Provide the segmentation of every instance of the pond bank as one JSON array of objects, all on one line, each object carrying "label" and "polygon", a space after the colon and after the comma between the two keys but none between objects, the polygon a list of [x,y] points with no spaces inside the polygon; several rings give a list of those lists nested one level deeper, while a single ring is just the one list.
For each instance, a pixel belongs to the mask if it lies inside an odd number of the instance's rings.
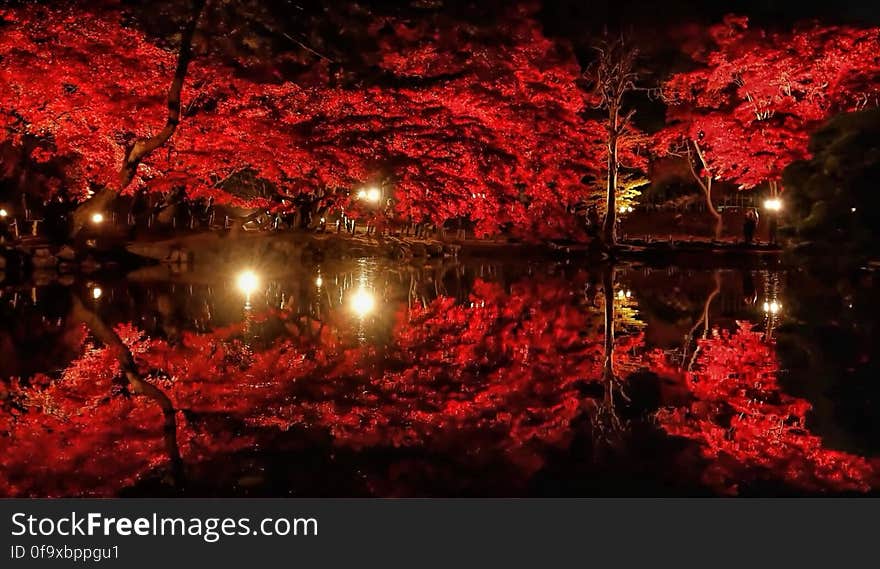
[{"label": "pond bank", "polygon": [[[219,264],[256,262],[283,265],[302,261],[343,260],[358,257],[381,257],[403,262],[418,262],[422,260],[467,258],[485,259],[582,261],[586,259],[602,262],[608,259],[588,243],[568,242],[529,243],[494,240],[445,240],[429,237],[370,236],[333,233],[290,232],[276,233],[255,232],[233,235],[220,232],[199,232],[168,238],[123,243],[119,241],[95,242],[80,250],[39,241],[20,242],[0,250],[0,273],[11,279],[22,279],[40,273],[89,273],[114,267],[129,270],[153,263],[211,266]],[[655,265],[680,263],[698,266],[730,266],[745,267],[780,263],[781,250],[767,245],[746,246],[742,244],[693,241],[628,241],[620,244],[615,255],[617,259]]]}]

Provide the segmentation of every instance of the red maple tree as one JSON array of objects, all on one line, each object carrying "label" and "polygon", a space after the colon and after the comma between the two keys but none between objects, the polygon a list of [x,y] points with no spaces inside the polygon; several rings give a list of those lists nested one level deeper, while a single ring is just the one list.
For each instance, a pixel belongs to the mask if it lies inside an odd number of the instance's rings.
[{"label": "red maple tree", "polygon": [[802,25],[790,31],[770,32],[749,27],[747,18],[728,16],[723,22],[711,28],[706,41],[689,44],[690,56],[698,67],[693,70],[676,73],[663,85],[664,95],[668,103],[667,126],[657,137],[657,146],[661,154],[676,150],[684,153],[716,219],[716,237],[720,236],[721,218],[711,203],[712,180],[725,180],[745,190],[768,182],[774,195],[783,169],[792,162],[806,157],[809,135],[820,124],[834,114],[855,108],[879,103],[880,56],[875,48],[880,38],[880,28],[858,28],[846,26]]},{"label": "red maple tree", "polygon": [[[583,179],[601,179],[602,151],[599,125],[579,116],[586,103],[576,84],[580,71],[571,50],[546,38],[529,10],[512,7],[489,29],[444,19],[414,22],[379,16],[370,28],[377,39],[378,81],[341,85],[331,80],[325,61],[316,62],[306,85],[286,79],[280,66],[269,78],[248,76],[203,49],[190,58],[185,41],[175,49],[157,46],[149,36],[124,21],[122,12],[112,5],[97,9],[29,5],[4,11],[0,55],[3,59],[0,115],[13,143],[28,134],[44,142],[32,156],[37,161],[62,158],[67,166],[63,185],[73,198],[142,189],[164,192],[182,186],[190,197],[212,197],[219,203],[266,208],[272,203],[264,198],[241,198],[227,191],[224,182],[246,170],[271,183],[279,195],[316,194],[328,197],[379,179],[393,182],[394,211],[401,217],[438,223],[458,217],[471,218],[479,234],[493,233],[506,226],[530,235],[556,236],[577,231],[565,208],[589,195],[592,189]],[[180,96],[180,113],[167,114],[173,96]]]}]

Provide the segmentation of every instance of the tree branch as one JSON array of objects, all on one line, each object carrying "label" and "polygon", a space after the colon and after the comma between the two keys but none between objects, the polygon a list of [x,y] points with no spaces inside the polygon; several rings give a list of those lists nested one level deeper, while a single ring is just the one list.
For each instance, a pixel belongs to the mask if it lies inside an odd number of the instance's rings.
[{"label": "tree branch", "polygon": [[152,137],[138,139],[126,149],[125,157],[119,173],[118,188],[104,186],[75,210],[72,216],[73,226],[70,233],[75,237],[88,221],[92,214],[103,211],[110,206],[118,193],[127,187],[134,178],[139,164],[154,151],[168,141],[175,132],[181,116],[181,94],[189,63],[192,57],[192,41],[200,18],[206,4],[206,0],[195,0],[191,17],[182,34],[175,73],[170,86],[167,99],[168,114],[165,125],[159,133]]},{"label": "tree branch", "polygon": [[151,137],[138,139],[128,147],[122,168],[120,172],[119,190],[123,189],[130,184],[141,161],[169,140],[174,133],[180,121],[181,107],[181,94],[189,63],[192,57],[192,42],[199,19],[207,0],[195,0],[191,17],[181,37],[181,41],[175,73],[170,86],[167,99],[168,115],[164,126],[159,133]]}]

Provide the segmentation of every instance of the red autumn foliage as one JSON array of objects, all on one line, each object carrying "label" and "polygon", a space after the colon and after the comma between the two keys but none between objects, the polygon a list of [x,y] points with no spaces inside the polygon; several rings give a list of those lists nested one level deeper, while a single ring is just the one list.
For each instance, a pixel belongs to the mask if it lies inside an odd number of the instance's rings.
[{"label": "red autumn foliage", "polygon": [[693,371],[684,372],[670,365],[663,354],[656,353],[651,356],[653,368],[659,373],[682,382],[688,387],[693,399],[687,406],[663,410],[657,414],[661,427],[670,434],[697,441],[703,457],[709,461],[702,478],[708,486],[721,493],[736,494],[740,487],[759,481],[783,481],[801,492],[866,492],[880,484],[877,462],[844,452],[823,448],[822,440],[808,431],[806,424],[810,403],[785,394],[780,388],[777,377],[779,366],[772,343],[765,341],[763,333],[742,322],[734,332],[716,331],[711,337],[699,341],[700,349]]},{"label": "red autumn foliage", "polygon": [[[468,216],[482,235],[510,224],[524,233],[551,236],[575,232],[567,207],[596,190],[581,179],[603,180],[604,133],[599,123],[583,119],[584,95],[578,88],[579,68],[570,50],[544,37],[532,14],[521,8],[510,8],[490,30],[453,21],[426,21],[417,25],[379,17],[371,27],[378,39],[381,83],[342,87],[331,82],[318,63],[307,85],[284,80],[279,69],[274,82],[252,79],[209,54],[197,54],[190,65],[183,89],[183,113],[180,126],[165,146],[145,159],[128,191],[143,188],[165,192],[181,185],[190,197],[213,197],[219,203],[263,207],[270,205],[265,198],[241,198],[220,188],[220,183],[241,170],[253,171],[286,195],[320,192],[330,196],[339,188],[354,189],[377,178],[393,181],[395,211],[400,217],[437,222]],[[13,143],[28,135],[43,141],[32,157],[35,161],[64,160],[66,190],[81,200],[93,189],[116,183],[126,144],[165,123],[165,95],[175,61],[175,51],[155,45],[145,34],[124,24],[119,10],[28,5],[2,11],[3,33],[0,37],[0,117]]]},{"label": "red autumn foliage", "polygon": [[[151,378],[169,394],[178,409],[178,436],[184,461],[192,465],[260,445],[267,433],[302,431],[307,438],[329,436],[334,446],[351,449],[412,448],[447,454],[478,464],[500,460],[524,480],[540,468],[548,448],[564,448],[573,435],[570,424],[584,409],[576,382],[602,379],[602,336],[583,338],[583,330],[596,329],[597,316],[572,305],[567,289],[550,283],[517,286],[508,294],[495,284],[477,283],[467,306],[442,296],[425,308],[398,310],[391,341],[383,346],[360,343],[351,322],[326,323],[317,336],[282,336],[260,349],[250,346],[240,325],[204,334],[186,333],[178,346],[150,339],[128,324],[117,329],[145,374],[160,368],[167,379]],[[11,408],[0,428],[10,445],[0,461],[0,495],[112,495],[167,461],[159,431],[163,419],[157,408],[145,400],[128,398],[113,381],[119,367],[109,350],[85,346],[84,355],[70,364],[58,380],[39,375],[27,385],[14,384],[7,400]],[[204,422],[223,415],[222,427],[207,429]],[[288,320],[291,316],[283,312],[263,318]]]},{"label": "red autumn foliage", "polygon": [[[522,487],[546,465],[548,454],[569,449],[587,417],[598,410],[594,385],[602,392],[604,352],[601,311],[590,310],[565,282],[547,276],[517,283],[508,292],[496,284],[478,281],[464,304],[442,296],[422,308],[392,303],[393,324],[370,342],[362,341],[360,322],[337,310],[321,325],[296,326],[297,316],[287,310],[266,312],[245,322],[205,333],[185,332],[177,343],[150,338],[129,324],[117,328],[145,376],[168,393],[178,411],[178,439],[186,469],[198,472],[255,448],[282,448],[291,439],[301,446],[365,455],[380,452],[422,453],[477,470],[502,466],[507,487]],[[645,368],[685,388],[690,398],[656,414],[659,425],[666,433],[692,441],[706,464],[699,466],[703,484],[720,493],[732,493],[764,479],[804,492],[868,491],[879,486],[876,462],[827,448],[804,426],[809,404],[784,394],[777,383],[778,366],[773,347],[756,331],[743,327],[733,333],[719,332],[702,341],[692,372],[682,372],[661,352],[643,353],[641,334],[618,334],[614,365],[625,386],[629,375]],[[41,375],[9,385],[0,422],[5,451],[0,459],[0,494],[8,496],[114,495],[167,468],[158,407],[143,398],[130,398],[118,378],[118,362],[108,350],[85,344],[82,354],[57,377]],[[420,494],[425,488],[392,481],[407,461],[403,458],[366,481],[370,494]]]},{"label": "red autumn foliage", "polygon": [[835,114],[863,106],[880,104],[880,56],[876,47],[880,38],[880,28],[862,28],[806,24],[789,31],[771,32],[750,27],[747,18],[728,16],[723,23],[713,26],[706,41],[692,44],[690,55],[698,68],[674,74],[663,87],[668,101],[667,128],[658,135],[659,151],[665,152],[687,141],[696,141],[702,148],[710,176],[748,188],[781,179],[781,170],[792,162],[806,157],[809,136],[817,126]]}]

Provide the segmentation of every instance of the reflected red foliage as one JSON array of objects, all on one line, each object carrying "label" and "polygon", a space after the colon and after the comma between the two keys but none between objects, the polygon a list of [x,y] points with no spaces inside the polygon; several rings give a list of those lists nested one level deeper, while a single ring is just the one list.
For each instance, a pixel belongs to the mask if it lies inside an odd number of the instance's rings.
[{"label": "reflected red foliage", "polygon": [[[150,338],[128,324],[117,328],[145,375],[169,394],[178,411],[178,437],[184,462],[191,472],[230,460],[231,455],[262,449],[310,448],[332,453],[336,448],[366,461],[376,452],[412,452],[435,458],[418,464],[462,464],[472,471],[503,471],[506,487],[523,487],[544,468],[553,451],[567,451],[601,405],[604,350],[601,312],[589,308],[568,282],[547,276],[521,281],[508,289],[478,280],[464,304],[442,296],[424,307],[391,306],[395,316],[385,338],[364,343],[350,315],[334,313],[323,323],[295,326],[296,316],[284,311],[266,313],[252,320],[208,333],[184,333],[178,345]],[[749,489],[756,481],[771,481],[802,492],[867,491],[878,486],[875,462],[826,448],[805,426],[809,405],[782,392],[777,381],[778,366],[772,345],[763,341],[759,332],[744,327],[732,333],[718,333],[702,341],[692,372],[681,372],[662,352],[644,352],[641,335],[618,334],[614,364],[625,385],[628,374],[647,369],[688,390],[684,403],[657,412],[656,421],[665,433],[692,441],[704,464],[690,466],[709,488],[726,494]],[[113,495],[166,468],[159,409],[142,398],[129,398],[114,356],[87,343],[81,356],[54,379],[43,375],[12,384],[3,402],[0,431],[6,443],[0,462],[0,494],[11,496]],[[368,492],[378,495],[418,495],[425,488],[406,486],[407,455],[367,480]],[[260,325],[284,331],[260,338]]]},{"label": "reflected red foliage", "polygon": [[806,425],[810,403],[784,394],[778,383],[779,366],[772,343],[763,340],[763,333],[742,322],[733,333],[716,331],[710,338],[698,341],[700,350],[692,371],[684,372],[670,365],[663,354],[652,354],[653,369],[661,374],[685,383],[693,398],[688,406],[658,412],[658,419],[662,428],[671,434],[699,442],[702,456],[709,461],[702,478],[707,485],[719,492],[736,494],[739,488],[760,481],[784,482],[796,490],[806,492],[865,492],[880,484],[877,462],[843,452],[823,448],[822,440],[809,432]]}]

